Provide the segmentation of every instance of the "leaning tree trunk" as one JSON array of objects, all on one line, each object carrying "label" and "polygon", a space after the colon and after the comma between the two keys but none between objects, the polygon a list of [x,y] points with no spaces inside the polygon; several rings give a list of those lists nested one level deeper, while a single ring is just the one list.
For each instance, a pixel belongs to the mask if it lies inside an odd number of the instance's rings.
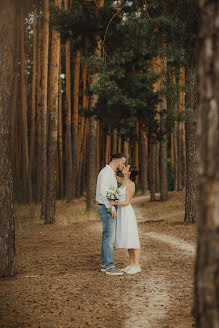
[{"label": "leaning tree trunk", "polygon": [[0,53],[1,62],[0,69],[0,276],[10,276],[14,275],[15,267],[15,224],[14,201],[13,192],[12,169],[10,154],[11,145],[10,142],[10,118],[11,110],[12,88],[12,83],[14,75],[14,63],[15,55],[14,50],[16,49],[15,40],[16,32],[15,28],[16,16],[15,2],[7,0],[2,4],[0,6],[0,42],[1,42]]},{"label": "leaning tree trunk", "polygon": [[[49,120],[48,143],[48,148],[47,173],[47,181],[46,214],[44,222],[46,224],[50,224],[55,222],[56,188],[56,162],[57,150],[58,116],[58,81],[59,67],[60,45],[60,34],[57,30],[52,30],[51,45],[50,73],[50,77],[49,108]],[[54,4],[59,7],[61,6],[61,0],[55,0]]]},{"label": "leaning tree trunk", "polygon": [[[197,190],[197,160],[196,156],[197,146],[197,138],[196,134],[197,130],[197,116],[193,117],[189,117],[186,121],[185,125],[186,131],[186,186],[185,209],[185,216],[184,221],[188,223],[197,221],[198,217]],[[197,113],[198,100],[198,96],[197,73],[196,69],[190,67],[187,71],[187,80],[188,90],[186,100],[187,104],[187,108],[191,108]]]},{"label": "leaning tree trunk", "polygon": [[47,181],[47,109],[47,100],[48,92],[47,88],[48,78],[48,57],[49,35],[49,0],[44,0],[43,17],[44,20],[43,25],[42,53],[42,75],[41,106],[41,218],[45,220],[46,210],[46,203]]},{"label": "leaning tree trunk", "polygon": [[199,109],[200,115],[198,125],[198,133],[199,149],[198,153],[199,171],[198,177],[200,192],[200,211],[198,241],[198,251],[196,261],[196,274],[195,288],[197,292],[195,295],[196,311],[197,327],[202,328],[219,328],[219,253],[218,249],[219,241],[219,149],[219,68],[219,49],[218,45],[219,33],[219,5],[217,0],[208,1],[204,0],[200,1],[201,17],[200,29],[201,43],[199,66],[200,93],[199,102],[200,102]]}]

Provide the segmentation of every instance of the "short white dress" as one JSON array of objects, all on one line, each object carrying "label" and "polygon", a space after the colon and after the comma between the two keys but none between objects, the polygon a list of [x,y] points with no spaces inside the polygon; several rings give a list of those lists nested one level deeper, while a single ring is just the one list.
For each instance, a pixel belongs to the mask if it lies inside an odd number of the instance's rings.
[{"label": "short white dress", "polygon": [[[140,245],[137,226],[136,217],[133,208],[131,204],[130,204],[126,206],[118,206],[117,211],[116,227],[115,232],[115,240],[114,245],[116,248],[139,249]],[[126,201],[127,184],[124,188],[119,187],[120,192],[120,196],[119,201]]]}]

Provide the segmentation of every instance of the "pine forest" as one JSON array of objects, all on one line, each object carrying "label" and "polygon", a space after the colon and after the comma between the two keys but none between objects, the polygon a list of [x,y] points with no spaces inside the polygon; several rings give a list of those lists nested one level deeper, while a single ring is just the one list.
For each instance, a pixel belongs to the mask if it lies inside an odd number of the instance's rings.
[{"label": "pine forest", "polygon": [[[214,328],[219,328],[219,155],[219,3],[215,0],[114,0],[1,0],[0,5],[0,268],[0,327],[83,327]],[[121,233],[130,245],[134,233],[127,216],[134,212],[135,223],[141,246],[117,246],[122,240]],[[104,196],[105,188],[113,185],[108,179],[117,179],[119,196],[127,188],[125,200]],[[117,174],[102,180],[100,172],[109,172],[110,166]],[[111,235],[111,220],[116,233]],[[134,181],[134,189],[129,189],[130,182]],[[109,258],[114,258],[113,264],[107,264]]]}]

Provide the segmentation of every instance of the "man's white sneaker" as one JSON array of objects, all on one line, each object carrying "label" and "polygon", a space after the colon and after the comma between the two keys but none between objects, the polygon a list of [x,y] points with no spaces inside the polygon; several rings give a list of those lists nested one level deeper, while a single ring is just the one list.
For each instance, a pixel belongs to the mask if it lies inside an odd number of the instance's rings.
[{"label": "man's white sneaker", "polygon": [[125,272],[128,274],[135,274],[141,272],[141,267],[133,266],[127,271]]},{"label": "man's white sneaker", "polygon": [[130,268],[131,270],[131,267],[133,266],[130,265],[126,266],[126,267],[121,269],[122,272],[127,272]]}]

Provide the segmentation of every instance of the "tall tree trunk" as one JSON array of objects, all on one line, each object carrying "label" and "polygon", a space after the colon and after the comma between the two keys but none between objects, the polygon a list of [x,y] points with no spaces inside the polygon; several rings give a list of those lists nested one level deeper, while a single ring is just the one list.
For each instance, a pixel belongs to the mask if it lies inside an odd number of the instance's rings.
[{"label": "tall tree trunk", "polygon": [[72,184],[71,188],[73,189],[73,200],[76,196],[77,184],[78,164],[78,116],[79,96],[79,91],[80,71],[80,65],[81,51],[82,50],[78,49],[76,51],[74,69],[74,89],[73,96],[74,102],[73,106],[72,125],[72,147],[73,167],[73,177]]},{"label": "tall tree trunk", "polygon": [[175,122],[175,126],[173,135],[174,149],[174,164],[175,162],[174,169],[174,190],[177,191],[179,190],[178,183],[178,175],[179,167],[178,144],[178,127],[179,123],[177,122]]},{"label": "tall tree trunk", "polygon": [[20,24],[21,30],[20,28],[21,36],[21,95],[22,117],[22,136],[23,166],[23,174],[25,190],[25,200],[27,196],[28,176],[28,166],[29,162],[28,149],[28,137],[27,116],[27,94],[26,87],[25,66],[25,59],[24,38],[24,10],[25,9],[21,8],[20,20]]},{"label": "tall tree trunk", "polygon": [[178,146],[178,191],[181,191],[183,188],[183,180],[182,182],[183,176],[183,153],[182,136],[182,122],[179,122],[178,125],[178,132],[177,136]]},{"label": "tall tree trunk", "polygon": [[[137,121],[136,126],[136,134],[137,138],[134,145],[134,163],[138,169],[139,167],[139,139],[138,141],[139,135],[139,124]],[[139,176],[138,174],[136,182],[138,183],[139,181]],[[146,138],[146,144],[147,142],[147,136]]]},{"label": "tall tree trunk", "polygon": [[[179,162],[178,166],[179,170],[178,171],[178,189],[180,192],[183,188],[183,181],[185,178],[185,144],[184,127],[184,123],[180,122],[178,126],[179,127],[178,132],[178,156]],[[180,88],[179,93],[179,110],[182,111],[185,109],[185,94],[184,90],[185,86],[185,71],[184,67],[180,67],[179,72],[179,84]]]},{"label": "tall tree trunk", "polygon": [[[185,215],[184,222],[194,222],[198,220],[198,212],[197,177],[197,160],[196,156],[197,148],[197,134],[196,136],[197,128],[197,117],[193,117],[186,120],[186,182],[186,188],[185,211]],[[187,104],[187,108],[192,108],[197,113],[198,99],[197,70],[194,68],[189,67],[187,71],[187,80],[188,90],[186,98]]]},{"label": "tall tree trunk", "polygon": [[62,86],[61,71],[62,73],[61,66],[61,51],[60,49],[59,68],[59,101],[58,120],[58,149],[59,167],[59,177],[60,181],[59,186],[59,195],[62,200],[63,196],[63,152],[62,133]]},{"label": "tall tree trunk", "polygon": [[195,283],[197,292],[195,296],[197,321],[197,327],[202,328],[219,328],[219,253],[218,249],[219,241],[219,146],[219,66],[219,49],[218,45],[219,33],[219,5],[217,0],[208,1],[204,0],[200,1],[201,17],[200,29],[201,45],[199,63],[200,99],[199,111],[200,113],[198,127],[199,153],[198,151],[199,174],[198,178],[200,191],[200,213],[198,237],[198,249],[196,261],[196,270],[197,274]]},{"label": "tall tree trunk", "polygon": [[156,141],[154,137],[151,137],[150,142],[151,140],[150,151],[150,194],[150,201],[155,201],[156,199],[155,195],[156,189]]},{"label": "tall tree trunk", "polygon": [[118,137],[118,153],[121,153],[121,146],[122,142],[120,134]]},{"label": "tall tree trunk", "polygon": [[112,151],[113,153],[117,153],[117,130],[115,127],[113,130],[113,136],[112,147]]},{"label": "tall tree trunk", "polygon": [[156,141],[155,148],[155,189],[156,193],[160,193],[160,144],[157,142]]},{"label": "tall tree trunk", "polygon": [[[88,127],[88,119],[83,114],[82,119],[82,127],[83,125],[82,132],[82,140],[80,152],[79,157],[80,155],[79,166],[80,186],[80,195],[82,194],[85,189],[85,184],[86,184],[85,180],[86,176],[86,146]],[[86,112],[88,108],[89,102],[89,98],[86,93],[87,85],[87,69],[86,62],[84,62],[82,66],[82,76],[83,90],[82,105],[84,112]]]},{"label": "tall tree trunk", "polygon": [[36,160],[37,164],[36,171],[37,196],[37,201],[40,202],[41,198],[41,104],[42,106],[41,99],[41,76],[42,74],[41,69],[42,67],[41,62],[42,42],[42,33],[41,18],[39,15],[38,22],[38,37],[37,58],[37,105],[36,126],[36,132],[37,136],[36,145]]},{"label": "tall tree trunk", "polygon": [[17,156],[18,157],[16,145],[18,136],[17,135],[17,131],[18,125],[17,127],[18,107],[18,79],[19,69],[18,65],[19,59],[19,52],[20,36],[19,29],[17,29],[17,33],[16,38],[17,36],[16,48],[16,52],[15,63],[16,61],[15,68],[15,73],[13,90],[14,90],[12,99],[11,120],[11,141],[12,139],[11,146],[11,154],[12,164],[13,176],[16,176],[16,167],[18,160]]},{"label": "tall tree trunk", "polygon": [[[55,222],[56,196],[56,166],[57,144],[57,138],[58,126],[57,122],[58,118],[58,81],[59,67],[60,45],[60,34],[57,30],[52,30],[51,43],[51,48],[50,71],[50,77],[49,108],[49,122],[48,145],[48,157],[47,168],[48,166],[47,175],[47,187],[46,210],[46,214],[44,222],[46,224],[50,224]],[[61,6],[61,0],[54,0],[54,4],[60,8]]]},{"label": "tall tree trunk", "polygon": [[[96,120],[95,116],[91,116],[90,118],[89,125],[89,142],[88,147],[89,151],[88,156],[88,165],[87,198],[87,202],[86,207],[87,211],[88,211],[95,208],[95,201],[96,179],[96,174],[94,174],[96,171],[96,158],[95,154],[96,148]],[[96,51],[96,55],[101,58],[101,40],[97,35],[97,43],[98,43]],[[90,104],[91,108],[93,108],[98,100],[98,96],[94,94],[93,94],[91,98]],[[98,9],[102,8],[104,5],[104,0],[97,0],[96,3],[97,11],[97,15],[98,13]],[[93,84],[97,83],[98,78],[98,74],[92,74],[90,83]]]},{"label": "tall tree trunk", "polygon": [[96,155],[96,160],[97,164],[96,162],[97,173],[99,173],[100,169],[100,148],[101,150],[100,146],[101,148],[100,139],[100,122],[101,121],[97,120],[97,141],[96,146],[97,144]]},{"label": "tall tree trunk", "polygon": [[166,114],[162,112],[160,114],[160,127],[162,136],[162,140],[160,142],[160,198],[162,201],[166,201],[168,198],[168,189],[167,170],[167,133],[165,125],[166,125]]},{"label": "tall tree trunk", "polygon": [[11,111],[12,85],[14,74],[14,63],[15,55],[14,50],[16,46],[15,42],[16,36],[15,24],[16,20],[16,13],[15,2],[7,0],[0,4],[0,43],[1,41],[0,54],[1,61],[0,70],[0,136],[0,211],[0,269],[0,277],[13,276],[15,271],[15,221],[14,204],[13,189],[12,168],[10,154],[11,145],[10,142],[10,117]]},{"label": "tall tree trunk", "polygon": [[93,116],[91,116],[89,122],[89,137],[88,158],[88,173],[87,190],[87,194],[86,205],[87,211],[94,209],[95,205],[95,198],[96,178],[96,128],[96,118]]},{"label": "tall tree trunk", "polygon": [[126,159],[127,164],[129,164],[129,142],[130,141],[126,140],[124,142],[123,148],[123,152]]},{"label": "tall tree trunk", "polygon": [[47,114],[48,108],[47,104],[48,92],[48,57],[49,35],[49,0],[44,0],[43,5],[44,5],[43,10],[43,28],[42,51],[42,75],[41,106],[42,104],[41,111],[41,218],[45,221],[46,211],[46,204],[47,182]]},{"label": "tall tree trunk", "polygon": [[32,171],[33,159],[35,148],[35,142],[36,126],[35,122],[36,110],[36,80],[37,60],[37,10],[35,6],[33,14],[33,62],[32,83],[32,99],[31,120],[31,126],[30,147],[30,154],[29,158],[28,175],[28,200],[30,204],[32,201]]},{"label": "tall tree trunk", "polygon": [[[139,131],[140,140],[139,145],[139,160],[140,158],[139,165],[139,172],[140,176],[139,178],[140,188],[143,194],[146,194],[148,190],[148,177],[147,179],[148,173],[148,162],[146,152],[146,141],[147,143],[146,137],[146,133],[141,125],[140,124]],[[137,163],[134,164],[137,165]]]},{"label": "tall tree trunk", "polygon": [[109,163],[110,159],[110,136],[111,135],[107,134],[111,132],[109,130],[106,135],[106,139],[105,154],[105,162],[106,164]]},{"label": "tall tree trunk", "polygon": [[171,154],[170,153],[171,156],[171,165],[173,169],[175,164],[174,159],[174,136],[172,131],[171,133],[170,138],[171,146],[171,150],[170,148]]},{"label": "tall tree trunk", "polygon": [[[71,122],[71,74],[70,55],[70,40],[67,40],[65,45],[66,65],[66,119],[66,144],[67,142],[66,153],[67,157],[66,158],[67,162],[66,169],[66,196],[67,202],[71,202],[73,198],[73,180],[72,147],[72,143]],[[65,9],[68,9],[68,0],[65,0]]]},{"label": "tall tree trunk", "polygon": [[[168,189],[167,168],[167,140],[166,119],[166,115],[165,110],[167,109],[167,105],[166,98],[163,96],[162,100],[160,113],[160,130],[161,134],[160,149],[160,159],[159,163],[160,173],[160,197],[161,201],[166,201],[168,198]],[[163,75],[160,82],[160,88],[165,89],[166,70],[167,62],[165,57],[161,57],[163,58],[160,58],[161,70],[162,68],[164,74]]]}]

